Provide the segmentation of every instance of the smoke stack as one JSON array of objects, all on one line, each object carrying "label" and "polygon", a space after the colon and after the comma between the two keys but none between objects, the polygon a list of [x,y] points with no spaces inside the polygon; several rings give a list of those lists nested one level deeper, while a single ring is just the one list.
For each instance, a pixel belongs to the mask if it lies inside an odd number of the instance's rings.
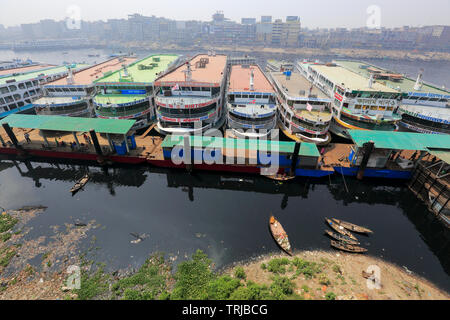
[{"label": "smoke stack", "polygon": [[187,62],[186,65],[187,69],[184,71],[183,71],[185,74],[185,81],[188,82],[192,81],[192,72],[190,62]]},{"label": "smoke stack", "polygon": [[254,72],[255,71],[251,70],[250,83],[250,90],[253,91],[254,91]]},{"label": "smoke stack", "polygon": [[423,83],[423,71],[425,70],[421,69],[420,68],[419,74],[414,87],[414,90],[419,91],[422,89]]},{"label": "smoke stack", "polygon": [[127,67],[124,63],[122,66],[123,66],[124,72],[124,77],[128,77],[129,75]]}]

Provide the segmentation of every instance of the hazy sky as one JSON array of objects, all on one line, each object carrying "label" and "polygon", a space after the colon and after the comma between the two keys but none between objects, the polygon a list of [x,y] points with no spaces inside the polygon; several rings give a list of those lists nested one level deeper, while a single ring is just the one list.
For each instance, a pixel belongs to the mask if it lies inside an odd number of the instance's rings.
[{"label": "hazy sky", "polygon": [[68,16],[67,9],[72,5],[78,6],[81,10],[81,18],[88,21],[103,20],[110,18],[126,18],[129,13],[140,13],[146,15],[153,15],[180,20],[196,20],[209,21],[213,13],[218,10],[223,11],[226,17],[239,22],[241,17],[253,17],[258,18],[262,15],[271,15],[275,18],[284,18],[288,15],[300,15],[303,27],[358,27],[365,26],[369,16],[366,11],[369,6],[376,5],[380,7],[381,26],[392,27],[407,25],[414,26],[443,24],[450,25],[450,0],[307,0],[193,0],[189,1],[184,0],[68,0],[0,0],[0,24],[10,26],[39,21],[46,18],[61,20]]}]

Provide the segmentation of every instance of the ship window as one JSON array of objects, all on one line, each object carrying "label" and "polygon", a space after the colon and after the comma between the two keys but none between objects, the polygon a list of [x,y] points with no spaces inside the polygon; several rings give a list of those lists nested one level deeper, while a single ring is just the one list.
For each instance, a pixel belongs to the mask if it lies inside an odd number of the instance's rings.
[{"label": "ship window", "polygon": [[263,98],[264,99],[268,99],[270,97],[267,95],[263,95],[262,99]]},{"label": "ship window", "polygon": [[249,96],[247,95],[242,95],[243,100],[244,99],[248,99]]},{"label": "ship window", "polygon": [[369,106],[363,106],[362,109],[364,110],[368,110],[369,108]]},{"label": "ship window", "polygon": [[239,99],[243,97],[239,94],[236,94],[235,97],[237,99]]},{"label": "ship window", "polygon": [[378,107],[376,106],[371,106],[370,109],[373,110],[378,110]]},{"label": "ship window", "polygon": [[26,84],[27,88],[29,88],[33,87],[33,86],[31,82],[27,82]]},{"label": "ship window", "polygon": [[360,105],[355,105],[355,107],[354,108],[358,110],[359,110],[363,107]]},{"label": "ship window", "polygon": [[255,95],[249,95],[250,100],[251,99],[254,99],[255,97]]},{"label": "ship window", "polygon": [[201,88],[199,87],[194,87],[193,86],[192,91],[201,91]]},{"label": "ship window", "polygon": [[387,107],[387,111],[393,111],[393,107]]},{"label": "ship window", "polygon": [[9,86],[10,93],[11,92],[13,92],[17,90],[17,87],[13,85],[11,86]]},{"label": "ship window", "polygon": [[381,105],[378,109],[381,111],[387,110],[386,109],[386,107],[382,106]]},{"label": "ship window", "polygon": [[24,102],[21,101],[17,103],[19,107],[23,107],[24,106]]},{"label": "ship window", "polygon": [[21,96],[19,94],[15,94],[14,97],[15,100],[17,101],[21,100]]},{"label": "ship window", "polygon": [[36,80],[34,80],[33,83],[34,86],[36,86],[40,83]]},{"label": "ship window", "polygon": [[5,103],[3,98],[0,98],[0,104],[4,104]]},{"label": "ship window", "polygon": [[0,93],[3,94],[9,93],[9,91],[7,87],[1,87],[0,89]]}]

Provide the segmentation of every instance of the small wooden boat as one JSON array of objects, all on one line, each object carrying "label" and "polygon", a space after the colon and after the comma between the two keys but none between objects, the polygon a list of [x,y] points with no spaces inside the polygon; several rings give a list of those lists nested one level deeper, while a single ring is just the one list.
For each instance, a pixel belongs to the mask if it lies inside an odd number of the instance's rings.
[{"label": "small wooden boat", "polygon": [[352,239],[353,240],[357,241],[357,238],[350,232],[338,223],[332,221],[331,219],[325,218],[325,219],[329,226],[339,233],[340,234],[348,237]]},{"label": "small wooden boat", "polygon": [[277,181],[283,182],[292,180],[296,178],[295,176],[286,175],[278,174],[277,175],[267,176],[270,179]]},{"label": "small wooden boat", "polygon": [[292,256],[292,251],[291,246],[289,242],[288,236],[282,226],[273,216],[270,217],[269,226],[270,230],[273,237],[277,243],[285,252],[291,256]]},{"label": "small wooden boat", "polygon": [[74,194],[84,187],[86,185],[90,178],[88,174],[87,174],[84,176],[79,180],[77,182],[71,189],[70,191],[73,195]]},{"label": "small wooden boat", "polygon": [[337,223],[339,224],[348,230],[359,233],[373,233],[373,231],[367,228],[363,227],[347,222],[333,218],[332,220]]},{"label": "small wooden boat", "polygon": [[357,246],[342,242],[335,241],[331,240],[331,246],[337,249],[348,252],[355,253],[364,253],[368,251],[367,249],[363,248]]},{"label": "small wooden boat", "polygon": [[358,241],[354,240],[347,236],[335,233],[328,230],[324,230],[326,231],[324,232],[332,238],[339,241],[354,245],[358,245],[361,243]]}]

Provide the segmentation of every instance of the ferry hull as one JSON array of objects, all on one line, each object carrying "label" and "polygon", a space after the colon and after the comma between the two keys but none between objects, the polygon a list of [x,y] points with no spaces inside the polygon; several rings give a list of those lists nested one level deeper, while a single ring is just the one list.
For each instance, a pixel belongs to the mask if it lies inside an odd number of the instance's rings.
[{"label": "ferry hull", "polygon": [[278,128],[290,139],[296,142],[302,142],[313,143],[319,146],[324,146],[328,145],[331,141],[331,134],[327,131],[326,138],[322,139],[311,139],[307,137],[303,136],[299,137],[297,135],[290,133],[288,129],[286,128],[282,122],[278,122]]},{"label": "ferry hull", "polygon": [[[376,169],[366,168],[364,172],[364,178],[375,178],[392,179],[407,180],[411,179],[412,175],[412,171],[388,170],[390,169]],[[344,167],[334,167],[335,172],[341,174],[345,176],[356,177],[360,167],[350,167],[352,168]]]}]

